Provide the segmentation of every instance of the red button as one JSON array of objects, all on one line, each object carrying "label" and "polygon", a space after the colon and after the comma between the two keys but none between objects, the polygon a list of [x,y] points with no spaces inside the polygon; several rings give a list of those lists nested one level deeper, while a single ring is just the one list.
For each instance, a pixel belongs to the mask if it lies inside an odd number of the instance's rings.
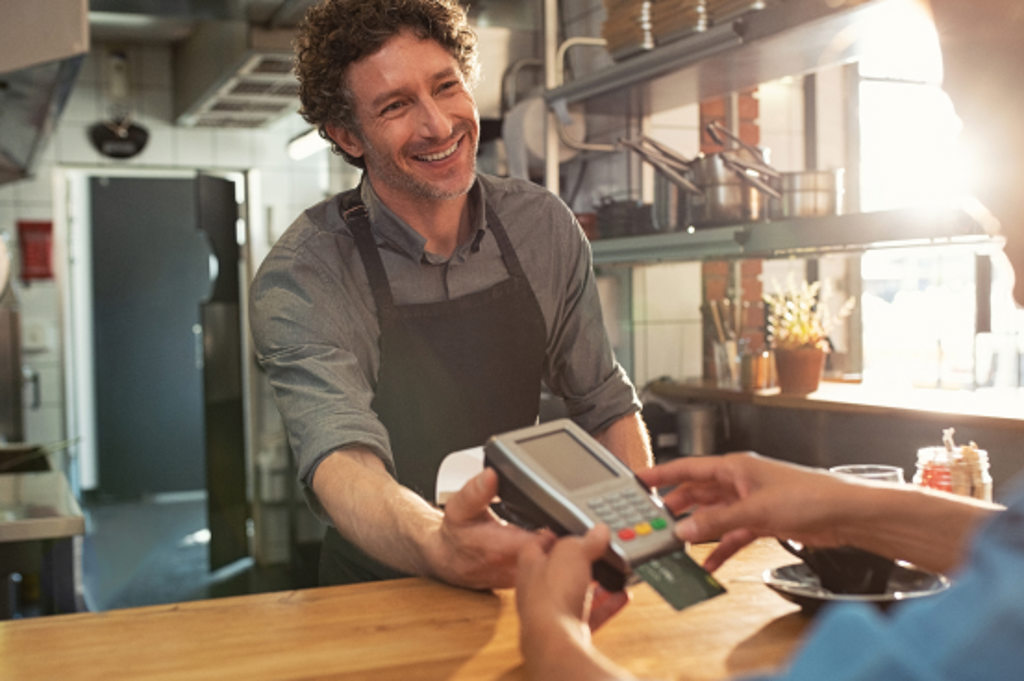
[{"label": "red button", "polygon": [[620,539],[627,541],[635,538],[637,533],[631,528],[624,528],[619,530],[617,534]]}]

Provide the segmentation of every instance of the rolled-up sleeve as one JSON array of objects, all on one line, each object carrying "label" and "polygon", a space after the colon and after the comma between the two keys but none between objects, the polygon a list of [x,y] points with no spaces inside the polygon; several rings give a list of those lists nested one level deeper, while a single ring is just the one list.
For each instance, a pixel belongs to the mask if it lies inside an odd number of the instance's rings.
[{"label": "rolled-up sleeve", "polygon": [[273,247],[252,282],[250,294],[250,323],[256,355],[274,390],[275,401],[282,416],[301,480],[308,481],[310,472],[324,455],[343,446],[359,444],[376,453],[393,472],[393,464],[387,432],[371,408],[374,378],[367,367],[376,366],[371,339],[378,338],[375,315],[357,295],[352,295],[352,276],[331,263],[338,261],[337,234],[315,233],[302,239],[284,238]]}]

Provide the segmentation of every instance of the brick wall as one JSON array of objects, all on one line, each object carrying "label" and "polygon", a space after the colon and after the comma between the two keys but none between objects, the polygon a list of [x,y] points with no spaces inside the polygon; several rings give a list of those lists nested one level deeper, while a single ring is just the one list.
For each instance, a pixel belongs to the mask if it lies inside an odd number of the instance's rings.
[{"label": "brick wall", "polygon": [[[705,312],[703,321],[704,327],[703,375],[705,379],[716,380],[713,343],[718,335],[710,313],[710,305],[727,299],[730,310],[738,305],[740,310],[737,336],[745,341],[750,350],[758,351],[765,346],[761,275],[764,263],[759,259],[743,259],[738,262],[719,260],[705,261],[702,266],[702,308]],[[737,98],[738,134],[743,142],[755,146],[760,144],[759,105],[756,89],[740,93]],[[714,141],[707,131],[708,124],[714,121],[728,128],[729,97],[718,97],[700,103],[701,152],[707,154],[723,151],[723,147]]]}]

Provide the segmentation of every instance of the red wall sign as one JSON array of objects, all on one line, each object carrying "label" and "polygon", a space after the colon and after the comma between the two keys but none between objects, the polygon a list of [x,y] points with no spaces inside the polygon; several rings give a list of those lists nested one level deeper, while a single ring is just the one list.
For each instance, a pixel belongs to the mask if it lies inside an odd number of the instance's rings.
[{"label": "red wall sign", "polygon": [[53,278],[52,256],[53,234],[53,221],[35,221],[19,220],[17,224],[19,243],[19,248],[21,255],[21,280],[26,283],[33,280],[49,280]]}]

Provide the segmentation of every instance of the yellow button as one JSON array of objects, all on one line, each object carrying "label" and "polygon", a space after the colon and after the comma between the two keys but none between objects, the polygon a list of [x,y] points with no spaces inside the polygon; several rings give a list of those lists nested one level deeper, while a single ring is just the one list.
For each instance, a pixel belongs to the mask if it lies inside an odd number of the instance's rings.
[{"label": "yellow button", "polygon": [[648,534],[652,532],[652,528],[648,522],[637,524],[634,528],[637,534],[642,536]]}]

